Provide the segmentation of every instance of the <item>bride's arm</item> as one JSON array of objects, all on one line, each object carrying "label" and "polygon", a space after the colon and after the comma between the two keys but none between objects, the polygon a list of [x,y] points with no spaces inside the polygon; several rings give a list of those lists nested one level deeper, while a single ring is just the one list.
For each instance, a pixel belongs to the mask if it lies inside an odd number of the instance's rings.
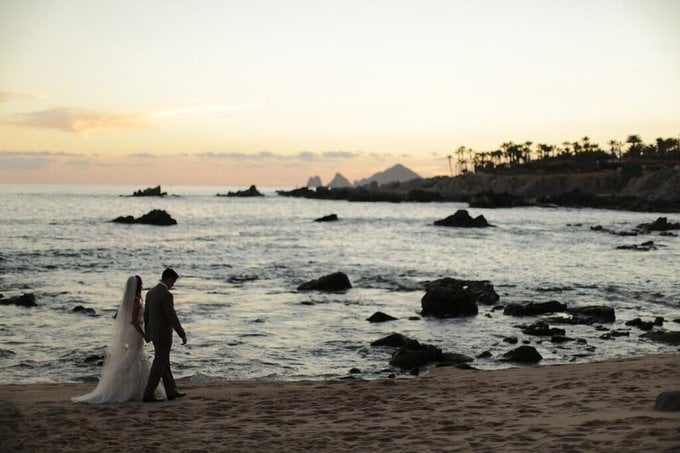
[{"label": "bride's arm", "polygon": [[144,339],[148,342],[148,339],[144,331],[141,327],[139,321],[139,314],[141,309],[141,305],[140,300],[136,299],[134,305],[133,311],[131,319],[131,323],[134,327]]}]

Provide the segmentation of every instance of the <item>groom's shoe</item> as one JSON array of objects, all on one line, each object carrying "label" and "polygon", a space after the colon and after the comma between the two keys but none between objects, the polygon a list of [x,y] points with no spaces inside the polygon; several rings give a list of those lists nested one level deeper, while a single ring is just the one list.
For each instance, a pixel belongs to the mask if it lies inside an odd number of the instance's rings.
[{"label": "groom's shoe", "polygon": [[177,398],[180,398],[186,396],[186,393],[182,392],[178,392],[171,396],[168,396],[168,400],[172,401],[173,400]]},{"label": "groom's shoe", "polygon": [[148,403],[162,402],[165,400],[161,399],[158,399],[154,397],[150,398],[145,398],[144,397],[143,402]]}]

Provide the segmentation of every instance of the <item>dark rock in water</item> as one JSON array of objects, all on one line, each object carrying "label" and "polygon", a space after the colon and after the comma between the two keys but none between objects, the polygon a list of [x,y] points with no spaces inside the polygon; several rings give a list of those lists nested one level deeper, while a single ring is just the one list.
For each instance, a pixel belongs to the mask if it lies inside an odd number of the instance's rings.
[{"label": "dark rock in water", "polygon": [[657,249],[653,241],[648,241],[638,245],[638,244],[618,246],[617,249],[626,250],[646,251],[655,250]]},{"label": "dark rock in water", "polygon": [[330,222],[337,221],[339,220],[337,215],[335,214],[332,214],[318,218],[313,221],[317,222]]},{"label": "dark rock in water", "polygon": [[167,226],[176,225],[177,221],[170,216],[165,210],[153,210],[148,213],[138,218],[134,218],[133,216],[121,216],[113,220],[114,223],[135,224],[144,224],[162,226]]},{"label": "dark rock in water", "polygon": [[222,197],[260,197],[265,196],[258,191],[255,185],[251,185],[247,190],[233,192],[229,191],[226,195],[222,194],[218,194],[215,196]]},{"label": "dark rock in water", "polygon": [[95,310],[91,308],[87,308],[80,305],[78,305],[72,309],[72,312],[80,313],[90,315],[94,315],[96,314]]},{"label": "dark rock in water", "polygon": [[536,363],[542,360],[542,357],[534,347],[530,346],[522,346],[507,352],[503,356],[503,360],[515,362],[526,363]]},{"label": "dark rock in water", "polygon": [[409,338],[402,334],[397,333],[393,333],[385,337],[377,340],[371,343],[371,346],[401,347],[406,345],[410,340]]},{"label": "dark rock in water", "polygon": [[35,295],[32,293],[24,293],[23,295],[0,299],[0,305],[13,305],[27,307],[33,307],[37,306]]},{"label": "dark rock in water", "polygon": [[0,358],[7,358],[15,356],[16,354],[14,351],[2,349],[0,347]]},{"label": "dark rock in water", "polygon": [[615,322],[615,313],[613,308],[605,306],[586,306],[582,307],[567,308],[567,312],[571,314],[572,318],[566,323],[575,324],[611,323]]},{"label": "dark rock in water", "polygon": [[393,366],[406,370],[422,367],[434,362],[438,362],[442,360],[442,350],[432,345],[422,344],[415,340],[409,340],[406,344],[398,349],[393,355],[389,363]]},{"label": "dark rock in water", "polygon": [[91,355],[84,359],[84,362],[87,363],[97,363],[104,360],[104,356],[98,355]]},{"label": "dark rock in water", "polygon": [[567,337],[563,335],[556,335],[551,338],[551,342],[554,343],[559,344],[567,342],[575,341],[575,339],[570,337]]},{"label": "dark rock in water", "polygon": [[442,353],[442,356],[437,366],[456,366],[465,363],[471,362],[475,359],[464,354],[444,352],[446,353]]},{"label": "dark rock in water", "polygon": [[397,320],[397,318],[395,318],[382,312],[376,312],[366,320],[370,321],[368,322],[374,323],[378,323],[390,321]]},{"label": "dark rock in water", "polygon": [[506,315],[515,316],[534,316],[547,313],[563,312],[566,311],[566,304],[563,304],[557,301],[547,301],[549,302],[535,303],[530,303],[522,305],[518,304],[508,304],[505,308],[503,313]]},{"label": "dark rock in water", "polygon": [[354,368],[350,369],[349,373],[352,374],[360,374],[361,372],[361,370],[357,368]]},{"label": "dark rock in water", "polygon": [[680,331],[651,331],[641,335],[641,337],[649,339],[653,341],[667,344],[675,346],[680,346]]},{"label": "dark rock in water", "polygon": [[239,284],[252,281],[255,281],[259,279],[259,276],[255,275],[239,274],[241,275],[233,275],[231,276],[226,280],[230,283],[235,284]]},{"label": "dark rock in water", "polygon": [[335,291],[343,291],[352,288],[352,286],[347,275],[342,272],[337,272],[323,276],[318,279],[306,282],[302,284],[298,287],[298,290],[307,291],[307,290],[328,291],[332,292]]},{"label": "dark rock in water", "polygon": [[535,323],[525,326],[521,326],[522,332],[528,335],[541,336],[565,336],[565,330],[557,328],[551,328],[547,322],[543,321],[536,321]]},{"label": "dark rock in water", "polygon": [[477,303],[488,304],[495,304],[499,298],[498,294],[494,291],[493,285],[487,281],[470,281],[445,278],[426,283],[426,292],[421,301],[422,311],[422,316],[431,316],[442,318],[476,315],[478,311]]},{"label": "dark rock in water", "polygon": [[637,226],[636,229],[645,232],[662,231],[675,230],[680,229],[680,223],[669,223],[667,217],[658,217],[654,222],[650,223],[644,223]]},{"label": "dark rock in water", "polygon": [[518,339],[517,337],[507,337],[503,339],[503,343],[504,342],[511,344],[517,344],[519,340]]},{"label": "dark rock in water", "polygon": [[639,318],[635,318],[626,322],[625,321],[625,325],[630,326],[637,327],[642,330],[647,331],[651,330],[655,325],[656,324],[652,321],[643,321]]},{"label": "dark rock in water", "polygon": [[160,197],[167,196],[167,193],[161,191],[161,187],[160,185],[158,186],[141,190],[135,191],[132,196],[134,197],[138,197],[155,196]]},{"label": "dark rock in water", "polygon": [[456,213],[444,219],[438,220],[434,222],[434,225],[441,226],[471,228],[482,228],[491,226],[486,220],[482,214],[473,219],[469,214],[467,210],[458,210]]},{"label": "dark rock in water", "polygon": [[483,359],[492,357],[492,353],[488,350],[481,353],[476,357],[479,359]]},{"label": "dark rock in water", "polygon": [[527,200],[522,197],[509,193],[510,192],[496,193],[491,191],[487,191],[474,195],[472,195],[468,203],[469,207],[480,208],[499,208],[510,207],[529,206],[530,204]]},{"label": "dark rock in water", "polygon": [[669,392],[664,392],[658,395],[655,401],[654,409],[661,411],[680,411],[680,391],[667,391]]}]

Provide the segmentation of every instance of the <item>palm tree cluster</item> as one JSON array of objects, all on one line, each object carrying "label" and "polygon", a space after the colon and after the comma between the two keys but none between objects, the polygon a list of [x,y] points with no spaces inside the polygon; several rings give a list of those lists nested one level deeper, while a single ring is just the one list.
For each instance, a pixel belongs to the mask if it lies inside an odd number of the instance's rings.
[{"label": "palm tree cluster", "polygon": [[[623,142],[609,139],[606,149],[601,148],[599,144],[592,142],[588,136],[573,142],[565,141],[559,146],[542,143],[534,144],[530,140],[523,143],[504,142],[498,149],[491,151],[477,152],[465,146],[461,146],[454,151],[457,173],[481,171],[494,171],[504,168],[519,168],[549,170],[551,166],[575,170],[591,170],[595,168],[615,168],[622,163],[633,163],[662,165],[667,164],[675,165],[680,163],[680,138],[657,138],[654,142],[647,144],[643,142],[639,135],[631,135]],[[454,172],[452,163],[453,155],[448,155],[449,169],[452,176]]]}]

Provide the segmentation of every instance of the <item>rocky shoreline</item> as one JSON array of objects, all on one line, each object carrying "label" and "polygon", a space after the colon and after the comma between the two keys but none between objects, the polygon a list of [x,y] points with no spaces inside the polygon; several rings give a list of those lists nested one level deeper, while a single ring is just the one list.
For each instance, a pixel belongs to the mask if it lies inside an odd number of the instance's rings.
[{"label": "rocky shoreline", "polygon": [[680,168],[667,167],[656,171],[649,171],[637,177],[627,177],[623,173],[612,170],[588,173],[553,174],[547,173],[527,173],[493,174],[486,173],[466,174],[453,177],[442,176],[399,183],[336,189],[321,187],[310,189],[306,187],[287,191],[278,191],[278,195],[305,198],[373,202],[467,202],[472,207],[488,208],[526,206],[557,206],[625,210],[647,212],[680,212]]}]

